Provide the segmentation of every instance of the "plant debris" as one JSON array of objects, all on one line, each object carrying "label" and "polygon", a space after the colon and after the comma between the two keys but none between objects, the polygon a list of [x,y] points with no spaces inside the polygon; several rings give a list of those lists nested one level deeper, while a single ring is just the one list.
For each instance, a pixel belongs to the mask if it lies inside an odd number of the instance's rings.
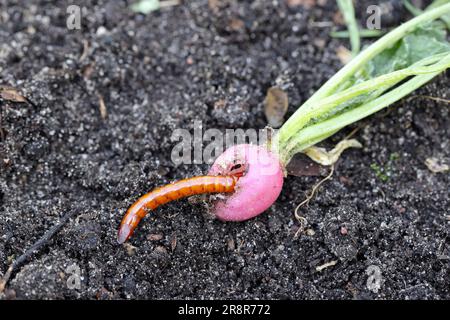
[{"label": "plant debris", "polygon": [[327,167],[323,166],[312,160],[304,154],[298,153],[293,157],[286,167],[286,172],[290,175],[299,177],[310,176],[322,176],[327,175],[328,171]]},{"label": "plant debris", "polygon": [[427,158],[425,161],[425,164],[430,171],[434,173],[441,173],[446,172],[450,170],[450,166],[448,164],[444,163],[440,160],[436,158],[432,157],[431,158]]},{"label": "plant debris", "polygon": [[102,95],[98,94],[99,104],[99,111],[102,119],[105,120],[107,117],[107,109]]},{"label": "plant debris", "polygon": [[336,50],[336,54],[339,59],[343,65],[347,64],[352,58],[352,54],[350,50],[349,50],[345,47],[341,45]]},{"label": "plant debris", "polygon": [[334,266],[337,264],[338,260],[333,260],[331,261],[326,263],[322,265],[316,267],[315,270],[318,272],[320,272],[327,268]]},{"label": "plant debris", "polygon": [[53,226],[37,241],[20,256],[10,265],[3,277],[0,281],[0,293],[3,291],[12,274],[20,268],[26,263],[37,253],[46,245],[47,245],[53,236],[75,215],[76,211],[71,211],[61,218],[60,221]]},{"label": "plant debris", "polygon": [[158,241],[163,239],[163,234],[159,233],[155,233],[157,234],[149,234],[147,237],[148,240],[151,241]]},{"label": "plant debris", "polygon": [[288,107],[288,96],[286,92],[279,87],[274,86],[268,89],[264,103],[264,109],[265,113],[269,126],[276,128],[280,127],[284,121],[284,117],[287,111]]},{"label": "plant debris", "polygon": [[149,14],[150,12],[160,10],[158,9],[179,5],[181,2],[181,0],[167,0],[163,1],[157,0],[140,0],[140,1],[131,5],[131,10],[135,12],[145,14]]},{"label": "plant debris", "polygon": [[29,101],[22,95],[18,92],[18,90],[12,87],[6,86],[0,86],[0,97],[5,100],[8,101],[14,102],[25,103]]},{"label": "plant debris", "polygon": [[362,148],[362,144],[354,139],[344,139],[337,144],[332,150],[328,151],[321,147],[312,146],[307,148],[303,152],[314,161],[324,166],[329,166],[335,164],[338,160],[343,152],[347,149],[352,148]]},{"label": "plant debris", "polygon": [[285,0],[286,3],[289,7],[294,8],[298,6],[303,6],[308,9],[314,7],[316,4],[316,0]]}]

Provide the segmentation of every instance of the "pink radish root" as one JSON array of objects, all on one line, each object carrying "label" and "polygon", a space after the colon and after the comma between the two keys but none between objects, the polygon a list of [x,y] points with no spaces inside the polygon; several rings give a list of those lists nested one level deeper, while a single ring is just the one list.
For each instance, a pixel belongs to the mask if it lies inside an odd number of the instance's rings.
[{"label": "pink radish root", "polygon": [[284,176],[282,166],[277,156],[269,151],[266,147],[254,145],[242,144],[231,147],[218,157],[210,169],[208,175],[226,175],[237,166],[243,165],[245,169],[244,175],[238,180],[234,193],[224,199],[220,199],[215,202],[213,212],[218,219],[225,221],[243,221],[254,217],[260,214],[270,207],[276,200],[281,192]]}]

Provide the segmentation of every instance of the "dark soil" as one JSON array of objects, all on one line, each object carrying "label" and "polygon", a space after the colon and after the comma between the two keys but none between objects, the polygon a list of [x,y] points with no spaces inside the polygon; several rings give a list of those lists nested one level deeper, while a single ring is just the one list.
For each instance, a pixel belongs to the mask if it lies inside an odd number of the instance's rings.
[{"label": "dark soil", "polygon": [[[225,223],[207,218],[203,206],[184,200],[168,205],[144,220],[128,245],[120,246],[115,242],[118,225],[127,207],[140,195],[158,185],[206,172],[208,165],[172,165],[170,154],[175,142],[169,138],[175,128],[193,129],[194,120],[202,120],[204,128],[263,128],[266,124],[262,103],[268,87],[283,82],[289,95],[289,115],[341,66],[335,50],[349,41],[329,38],[330,26],[339,23],[335,1],[302,1],[316,6],[289,6],[283,1],[219,1],[187,1],[182,5],[143,15],[130,12],[127,1],[75,1],[83,7],[82,30],[68,30],[66,7],[74,1],[0,1],[0,84],[17,88],[31,103],[18,103],[1,100],[0,170],[0,273],[67,213],[74,216],[31,260],[13,274],[2,298],[81,298],[85,299],[132,298],[159,299],[164,298],[387,299],[450,299],[449,173],[432,174],[423,163],[430,156],[449,162],[449,109],[446,103],[420,97],[406,99],[361,123],[364,127],[356,135],[365,148],[344,152],[332,180],[325,183],[316,197],[300,213],[308,220],[307,231],[294,238],[299,225],[292,212],[320,177],[287,177],[281,196],[271,209],[257,218],[241,223]],[[443,74],[414,94],[450,99],[449,73]],[[398,1],[390,1],[393,6],[382,18],[384,27],[392,27],[410,18]],[[357,1],[362,22],[367,5],[378,1]],[[353,128],[348,128],[326,143],[331,147]],[[71,286],[78,267],[82,277],[79,289]],[[103,119],[99,107],[99,94],[103,97],[108,115]],[[315,268],[331,261],[337,263],[319,272]],[[379,291],[375,278],[380,271]]]}]

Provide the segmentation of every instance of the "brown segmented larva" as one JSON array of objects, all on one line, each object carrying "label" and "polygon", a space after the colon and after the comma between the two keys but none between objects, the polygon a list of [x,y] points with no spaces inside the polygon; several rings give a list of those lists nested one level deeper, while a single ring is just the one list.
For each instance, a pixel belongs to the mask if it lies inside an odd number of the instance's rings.
[{"label": "brown segmented larva", "polygon": [[234,192],[237,181],[240,174],[225,176],[202,176],[185,179],[157,188],[150,192],[140,197],[127,211],[120,225],[118,236],[118,243],[123,243],[130,238],[142,218],[146,215],[149,210],[153,210],[162,205],[172,201],[191,196],[200,194],[219,193],[229,193]]}]

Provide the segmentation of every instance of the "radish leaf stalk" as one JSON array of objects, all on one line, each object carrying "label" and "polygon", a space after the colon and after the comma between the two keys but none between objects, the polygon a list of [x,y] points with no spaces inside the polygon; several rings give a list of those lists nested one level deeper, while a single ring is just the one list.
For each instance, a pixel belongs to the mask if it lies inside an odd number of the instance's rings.
[{"label": "radish leaf stalk", "polygon": [[[286,161],[294,154],[303,150],[306,148],[319,142],[322,136],[328,136],[348,125],[376,112],[402,98],[422,85],[447,68],[450,68],[450,53],[446,54],[438,54],[429,58],[425,58],[414,66],[387,74],[361,83],[343,91],[330,96],[324,99],[314,106],[307,110],[302,118],[302,122],[308,122],[313,118],[317,118],[322,115],[325,120],[320,120],[305,128],[282,149],[282,158]],[[346,108],[345,102],[351,101],[356,98],[361,97],[374,97],[368,102],[358,106],[352,106],[351,104]],[[409,76],[414,76],[413,78],[402,85],[380,96],[385,90],[399,83]],[[438,62],[427,66],[420,66],[428,62],[432,62],[438,58]],[[337,108],[344,103],[344,109]]]},{"label": "radish leaf stalk", "polygon": [[[450,45],[446,39],[445,29],[432,21],[450,13],[450,2],[425,12],[391,31],[364,50],[339,71],[296,111],[280,129],[274,139],[274,149],[279,155],[282,162],[287,163],[294,154],[329,137],[346,125],[363,118],[393,103],[416,89],[449,67],[448,63],[450,50]],[[414,77],[399,87],[393,88],[408,77]],[[345,125],[338,125],[337,121],[345,119]],[[374,103],[381,107],[373,108]],[[325,126],[333,123],[331,127]]]}]

